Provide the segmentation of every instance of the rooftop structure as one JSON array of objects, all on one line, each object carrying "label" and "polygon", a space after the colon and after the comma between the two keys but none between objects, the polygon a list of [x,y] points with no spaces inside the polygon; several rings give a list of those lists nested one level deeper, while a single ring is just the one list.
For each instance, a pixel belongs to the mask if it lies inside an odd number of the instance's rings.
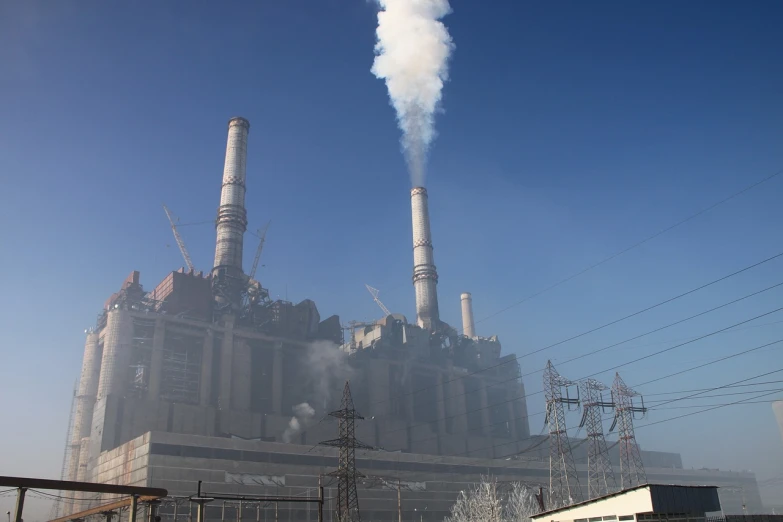
[{"label": "rooftop structure", "polygon": [[716,486],[694,486],[643,484],[565,507],[546,511],[532,517],[533,522],[583,522],[603,520],[608,521],[663,521],[704,522],[706,513],[720,511],[721,507]]}]

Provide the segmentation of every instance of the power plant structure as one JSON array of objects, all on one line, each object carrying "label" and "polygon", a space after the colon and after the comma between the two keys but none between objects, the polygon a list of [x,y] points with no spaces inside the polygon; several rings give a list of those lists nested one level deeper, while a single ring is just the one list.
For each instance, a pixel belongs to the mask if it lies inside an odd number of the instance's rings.
[{"label": "power plant structure", "polygon": [[[314,301],[274,300],[254,275],[258,257],[248,275],[242,265],[247,216],[245,201],[250,123],[245,118],[232,118],[228,124],[228,135],[217,220],[214,266],[208,273],[196,271],[185,254],[188,267],[171,272],[149,291],[142,286],[140,274],[134,270],[106,301],[94,327],[87,331],[81,374],[75,398],[64,473],[65,479],[166,488],[173,496],[191,496],[200,480],[206,494],[263,495],[310,495],[324,485],[329,498],[338,496],[328,474],[338,465],[338,450],[317,443],[335,438],[336,424],[317,420],[340,408],[343,385],[349,380],[355,409],[366,419],[355,422],[355,437],[376,450],[356,450],[358,496],[364,520],[398,520],[399,509],[417,514],[417,520],[442,520],[461,490],[484,475],[548,488],[550,451],[547,435],[531,435],[525,390],[515,353],[503,354],[499,338],[477,335],[471,293],[461,294],[462,329],[446,324],[440,317],[427,189],[416,186],[411,192],[416,322],[392,312],[376,321],[343,327],[337,314],[323,319]],[[633,440],[634,457],[638,454],[650,482],[690,484],[743,484],[743,498],[728,493],[720,499],[728,514],[734,505],[762,506],[753,474],[684,469],[679,454],[638,450]],[[576,472],[574,498],[588,496],[587,450],[557,427],[559,441],[572,447]],[[273,506],[282,520],[315,520],[314,514],[297,504]],[[109,500],[82,496],[69,501],[61,512],[74,514]],[[205,506],[208,521],[233,515],[241,522],[242,504],[228,515],[215,503]],[[189,508],[175,505],[160,508],[164,521],[184,515]],[[619,469],[620,453],[608,451],[612,467]],[[244,516],[260,522],[260,511]]]}]

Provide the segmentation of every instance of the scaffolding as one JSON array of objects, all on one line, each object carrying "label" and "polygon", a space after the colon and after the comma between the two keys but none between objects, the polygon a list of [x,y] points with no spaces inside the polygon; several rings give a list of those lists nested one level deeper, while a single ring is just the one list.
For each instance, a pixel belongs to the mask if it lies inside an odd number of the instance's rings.
[{"label": "scaffolding", "polygon": [[141,398],[146,397],[149,385],[149,371],[151,363],[155,325],[155,320],[148,319],[133,318],[133,322],[134,330],[132,340],[132,348],[129,380],[130,378],[130,388],[132,395]]},{"label": "scaffolding", "polygon": [[201,379],[201,346],[194,346],[194,343],[199,343],[198,338],[186,336],[175,333],[168,333],[162,355],[161,397],[173,402],[195,404],[199,403],[199,395]]}]

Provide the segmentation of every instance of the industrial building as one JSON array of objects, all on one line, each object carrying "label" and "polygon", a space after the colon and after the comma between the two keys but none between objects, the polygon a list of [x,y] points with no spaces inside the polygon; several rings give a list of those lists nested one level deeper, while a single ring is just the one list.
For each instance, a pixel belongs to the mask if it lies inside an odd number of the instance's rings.
[{"label": "industrial building", "polygon": [[[274,300],[260,282],[245,273],[242,262],[247,219],[245,205],[247,147],[250,123],[242,117],[229,120],[222,190],[217,214],[214,268],[207,274],[190,268],[173,271],[154,287],[144,289],[139,272],[133,271],[105,303],[94,328],[87,332],[81,375],[73,411],[64,479],[162,487],[177,495],[192,495],[200,479],[208,491],[255,494],[284,489],[295,495],[318,486],[319,476],[336,465],[335,450],[311,448],[321,440],[333,438],[336,425],[317,421],[339,404],[342,384],[349,379],[357,408],[367,420],[357,423],[357,438],[379,450],[356,457],[369,482],[360,486],[363,508],[378,514],[373,520],[396,520],[396,492],[373,490],[372,476],[381,481],[396,477],[413,485],[405,501],[422,503],[423,519],[440,520],[463,484],[489,472],[501,479],[546,483],[546,439],[530,435],[524,387],[515,354],[503,354],[498,337],[480,337],[475,332],[470,293],[461,295],[463,326],[458,329],[440,320],[427,191],[419,186],[411,191],[416,319],[410,323],[405,316],[390,312],[374,323],[353,323],[345,329],[336,314],[322,319],[315,302]],[[760,504],[753,475],[683,470],[679,455],[643,451],[650,480],[727,484],[725,505]],[[81,497],[66,508],[74,513],[102,500]],[[285,520],[307,520],[309,515],[289,506]],[[306,416],[296,413],[304,402],[310,407]]]},{"label": "industrial building", "polygon": [[533,522],[583,522],[603,520],[608,521],[652,521],[705,522],[707,513],[720,511],[721,507],[716,486],[679,486],[652,484],[646,484],[627,489],[566,507],[545,512],[532,517]]}]

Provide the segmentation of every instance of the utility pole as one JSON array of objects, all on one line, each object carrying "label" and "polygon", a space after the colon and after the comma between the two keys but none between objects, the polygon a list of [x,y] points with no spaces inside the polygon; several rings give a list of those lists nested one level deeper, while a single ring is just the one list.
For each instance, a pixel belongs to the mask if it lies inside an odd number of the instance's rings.
[{"label": "utility pole", "polygon": [[[546,401],[546,423],[549,428],[550,473],[549,509],[567,506],[582,500],[582,494],[567,432],[564,406],[570,408],[579,405],[578,393],[576,399],[568,397],[568,389],[576,384],[559,375],[550,361],[548,361],[543,376]],[[563,397],[563,389],[566,389],[566,397]]]},{"label": "utility pole", "polygon": [[580,383],[583,414],[580,427],[587,427],[588,449],[588,497],[592,499],[615,491],[617,487],[610,461],[602,424],[602,411],[615,409],[612,401],[607,402],[603,400],[602,392],[610,389],[599,381],[592,379],[586,379]]},{"label": "utility pole", "polygon": [[641,398],[641,406],[635,406],[633,398],[642,396],[626,385],[617,372],[612,389],[613,400],[615,407],[615,419],[610,431],[617,425],[618,430],[620,449],[621,487],[625,489],[647,483],[646,475],[639,448],[635,438],[633,423],[635,414],[639,413],[643,416],[647,411]]},{"label": "utility pole", "polygon": [[401,498],[401,488],[400,479],[398,479],[397,484],[397,500],[398,518],[398,522],[402,522]]},{"label": "utility pole", "polygon": [[338,478],[338,492],[337,517],[340,522],[360,522],[361,520],[356,483],[356,479],[365,476],[357,471],[355,464],[355,449],[372,449],[372,447],[357,440],[355,436],[355,421],[365,419],[355,410],[348,381],[346,380],[340,409],[328,414],[339,419],[339,438],[320,442],[321,445],[339,448],[339,458],[338,469],[328,474]]}]

